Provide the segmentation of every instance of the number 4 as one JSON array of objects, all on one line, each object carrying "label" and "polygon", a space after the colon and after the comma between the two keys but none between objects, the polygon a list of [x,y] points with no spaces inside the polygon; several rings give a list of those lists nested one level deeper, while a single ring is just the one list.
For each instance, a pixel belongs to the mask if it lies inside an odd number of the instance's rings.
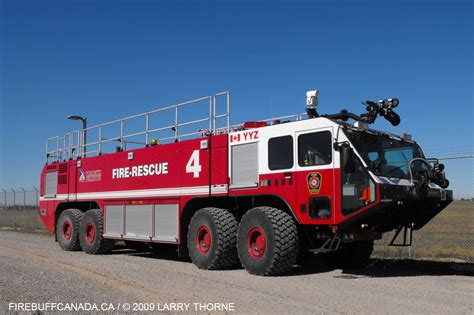
[{"label": "number 4", "polygon": [[202,168],[199,162],[199,156],[200,150],[194,150],[190,158],[187,163],[186,168],[186,173],[193,173],[193,177],[196,178],[200,177],[199,176],[200,171],[201,173]]}]

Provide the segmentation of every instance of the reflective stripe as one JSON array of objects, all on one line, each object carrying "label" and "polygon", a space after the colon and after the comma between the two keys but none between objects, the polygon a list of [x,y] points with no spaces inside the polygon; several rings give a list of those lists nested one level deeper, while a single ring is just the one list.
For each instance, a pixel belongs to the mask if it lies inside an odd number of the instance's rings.
[{"label": "reflective stripe", "polygon": [[[158,189],[138,190],[115,191],[76,193],[76,200],[102,199],[113,198],[129,198],[144,197],[167,196],[181,196],[190,195],[209,194],[209,186],[197,186],[195,187],[169,188]],[[214,194],[227,193],[228,188],[226,184],[221,186],[211,186],[211,193]],[[57,194],[54,198],[40,197],[40,201],[57,200],[66,200],[69,195],[67,194]],[[72,199],[75,195],[71,194]]]}]

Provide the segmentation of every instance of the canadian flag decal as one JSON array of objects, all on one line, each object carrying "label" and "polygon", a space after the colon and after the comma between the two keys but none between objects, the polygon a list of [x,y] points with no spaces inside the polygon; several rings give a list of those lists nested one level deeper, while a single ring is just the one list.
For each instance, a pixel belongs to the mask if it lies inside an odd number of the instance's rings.
[{"label": "canadian flag decal", "polygon": [[240,141],[240,134],[232,134],[234,135],[230,135],[230,142],[233,143],[231,142],[236,142]]}]

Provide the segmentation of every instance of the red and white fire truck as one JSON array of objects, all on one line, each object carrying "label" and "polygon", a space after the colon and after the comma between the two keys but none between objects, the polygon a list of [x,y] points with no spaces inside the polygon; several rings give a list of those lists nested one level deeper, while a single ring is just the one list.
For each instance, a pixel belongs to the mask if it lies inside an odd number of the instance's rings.
[{"label": "red and white fire truck", "polygon": [[[317,253],[342,266],[362,265],[368,261],[373,248],[373,242],[386,232],[396,230],[391,245],[410,245],[412,231],[421,228],[452,201],[452,191],[445,189],[449,184],[444,175],[444,166],[435,159],[426,159],[419,145],[408,135],[400,136],[370,129],[369,125],[381,115],[394,125],[398,125],[401,119],[393,110],[398,104],[398,99],[387,99],[377,102],[365,101],[366,112],[359,116],[344,110],[337,114],[319,115],[317,111],[318,91],[308,91],[306,113],[273,119],[249,122],[234,126],[230,125],[230,94],[225,92],[83,129],[48,139],[46,145],[47,162],[42,170],[39,214],[48,230],[55,233],[57,242],[64,251],[82,250],[89,254],[109,253],[120,239],[130,246],[140,243],[151,246],[162,243],[177,245],[178,256],[188,256],[200,269],[220,269],[230,267],[239,261],[249,273],[260,275],[275,275],[289,271],[299,258],[310,252]],[[185,109],[189,109],[193,119],[183,120]],[[143,122],[144,128],[136,129]]]}]

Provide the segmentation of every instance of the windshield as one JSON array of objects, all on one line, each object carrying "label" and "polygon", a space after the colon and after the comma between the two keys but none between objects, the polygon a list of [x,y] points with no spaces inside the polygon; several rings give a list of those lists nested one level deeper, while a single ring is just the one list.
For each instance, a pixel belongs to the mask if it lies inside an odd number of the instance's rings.
[{"label": "windshield", "polygon": [[[400,140],[391,139],[387,136],[370,134],[370,133],[360,131],[348,130],[346,133],[348,137],[368,166],[371,171],[378,175],[389,177],[410,179],[409,168],[409,162],[414,158],[424,158],[421,148],[417,144]],[[413,163],[412,168],[414,172],[422,169],[426,167],[422,162],[418,161]]]}]

